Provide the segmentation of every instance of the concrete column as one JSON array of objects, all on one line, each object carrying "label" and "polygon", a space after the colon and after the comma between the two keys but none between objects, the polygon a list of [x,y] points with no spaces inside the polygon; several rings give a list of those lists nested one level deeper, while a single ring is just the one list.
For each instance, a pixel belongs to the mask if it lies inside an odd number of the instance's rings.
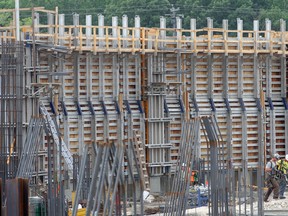
[{"label": "concrete column", "polygon": [[122,32],[122,38],[124,38],[123,43],[123,48],[126,48],[128,44],[128,43],[129,42],[124,39],[128,37],[128,28],[127,30],[128,26],[128,19],[127,15],[123,15],[122,18],[122,29],[123,27]]},{"label": "concrete column", "polygon": [[99,28],[98,30],[99,44],[99,48],[104,48],[105,44],[105,36],[104,21],[104,16],[101,14],[99,14],[98,17],[98,24]]},{"label": "concrete column", "polygon": [[92,29],[92,16],[90,15],[86,15],[86,46],[91,47],[91,43]]},{"label": "concrete column", "polygon": [[65,28],[64,30],[65,22],[65,15],[63,14],[59,14],[59,43],[60,45],[64,45],[64,38],[63,38],[65,34]]}]

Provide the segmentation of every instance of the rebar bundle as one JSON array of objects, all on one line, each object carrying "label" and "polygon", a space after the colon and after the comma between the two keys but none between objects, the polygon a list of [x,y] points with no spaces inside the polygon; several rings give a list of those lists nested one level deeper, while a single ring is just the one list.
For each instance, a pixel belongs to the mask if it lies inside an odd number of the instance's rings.
[{"label": "rebar bundle", "polygon": [[197,152],[196,147],[198,140],[198,135],[200,124],[200,122],[198,118],[183,123],[182,125],[181,136],[181,143],[178,163],[177,164],[176,172],[173,181],[171,191],[169,192],[165,207],[165,215],[174,215],[176,216],[185,215],[186,209],[187,207],[189,190],[191,173],[193,167],[193,163],[195,160]]},{"label": "rebar bundle", "polygon": [[5,179],[14,178],[17,171],[18,161],[20,157],[22,148],[22,124],[23,90],[23,44],[19,43],[4,43],[2,40],[1,47],[1,55],[0,62],[1,66],[0,71],[0,177],[5,185]]},{"label": "rebar bundle", "polygon": [[44,122],[42,118],[31,118],[28,128],[27,136],[23,147],[22,153],[19,164],[16,176],[19,177],[25,178],[29,178],[32,176],[32,172],[38,172],[35,169],[36,164],[35,163],[36,158],[40,144],[43,138],[43,122]]}]

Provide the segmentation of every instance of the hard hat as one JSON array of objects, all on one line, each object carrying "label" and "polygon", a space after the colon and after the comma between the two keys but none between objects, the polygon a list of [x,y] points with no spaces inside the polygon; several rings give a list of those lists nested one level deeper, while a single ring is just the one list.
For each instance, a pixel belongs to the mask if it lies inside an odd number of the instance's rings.
[{"label": "hard hat", "polygon": [[286,154],[285,159],[288,160],[288,154]]},{"label": "hard hat", "polygon": [[275,156],[274,157],[277,159],[281,158],[279,157],[281,156],[277,153],[273,155]]}]

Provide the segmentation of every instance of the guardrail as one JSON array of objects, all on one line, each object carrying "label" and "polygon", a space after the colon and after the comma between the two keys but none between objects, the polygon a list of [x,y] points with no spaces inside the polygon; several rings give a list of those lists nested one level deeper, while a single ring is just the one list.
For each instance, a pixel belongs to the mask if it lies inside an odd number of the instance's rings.
[{"label": "guardrail", "polygon": [[[266,53],[287,54],[286,47],[288,43],[288,35],[286,31],[286,21],[280,20],[280,32],[271,30],[271,22],[266,19],[266,30],[259,32],[259,21],[254,21],[254,30],[243,30],[243,24],[241,20],[237,19],[237,30],[232,30],[228,29],[228,24],[223,24],[223,28],[213,28],[213,21],[208,19],[208,28],[196,29],[196,20],[191,18],[191,29],[184,29],[180,27],[174,28],[150,28],[140,27],[140,18],[135,16],[135,27],[128,27],[127,16],[124,23],[122,18],[122,26],[118,26],[118,21],[112,20],[112,26],[104,26],[104,17],[98,14],[98,26],[92,25],[92,17],[86,14],[86,25],[79,25],[79,14],[73,15],[73,25],[65,25],[65,14],[58,14],[58,7],[54,11],[50,10],[46,10],[42,7],[36,8],[25,8],[19,10],[21,11],[31,11],[33,19],[31,26],[21,26],[22,37],[22,41],[47,43],[55,45],[62,45],[74,50],[82,51],[103,52],[140,52],[144,53],[149,52],[177,52],[196,53],[200,52],[207,53],[222,53],[226,55],[236,53]],[[0,39],[5,40],[15,40],[15,19],[9,27],[0,27]],[[0,13],[15,13],[14,9],[4,10],[0,10]],[[40,12],[42,17],[46,15],[48,18],[41,18],[42,25],[40,22]]]}]

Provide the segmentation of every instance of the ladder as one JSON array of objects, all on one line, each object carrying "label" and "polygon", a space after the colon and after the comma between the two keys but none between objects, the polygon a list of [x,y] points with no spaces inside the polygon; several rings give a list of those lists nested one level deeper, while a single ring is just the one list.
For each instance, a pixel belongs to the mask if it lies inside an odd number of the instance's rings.
[{"label": "ladder", "polygon": [[141,134],[137,131],[134,130],[133,133],[134,148],[137,164],[136,164],[139,168],[141,181],[143,186],[144,190],[150,191],[149,177],[148,174],[146,166],[145,149],[142,147],[144,146],[142,142]]},{"label": "ladder", "polygon": [[71,153],[67,147],[63,139],[61,137],[59,140],[58,132],[55,124],[49,113],[46,108],[42,101],[40,101],[39,107],[44,117],[45,123],[45,124],[49,126],[47,127],[50,132],[57,147],[58,152],[59,152],[60,146],[60,141],[61,143],[61,153],[68,167],[68,171],[71,172],[72,172],[73,168],[73,159]]}]

